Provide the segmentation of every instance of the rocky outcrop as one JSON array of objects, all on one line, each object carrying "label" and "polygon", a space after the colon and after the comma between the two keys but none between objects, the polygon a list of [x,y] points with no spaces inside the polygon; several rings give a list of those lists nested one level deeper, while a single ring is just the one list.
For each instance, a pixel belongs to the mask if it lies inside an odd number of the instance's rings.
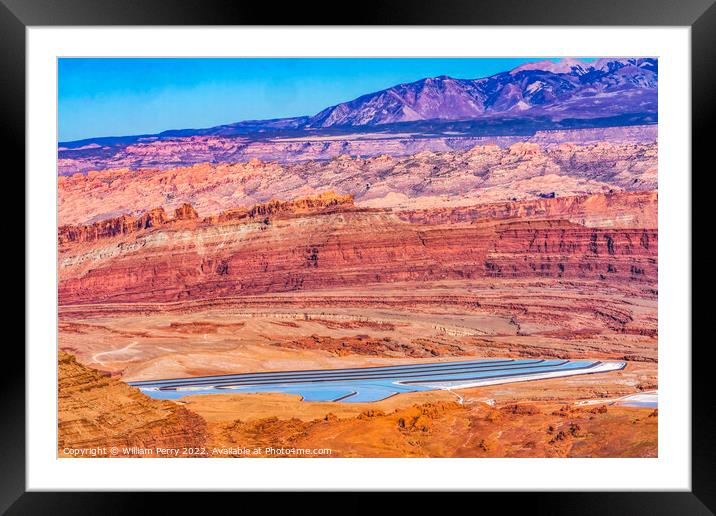
[{"label": "rocky outcrop", "polygon": [[286,201],[274,200],[256,205],[251,208],[239,208],[226,211],[212,217],[208,217],[206,221],[212,223],[220,223],[240,220],[260,218],[264,219],[279,216],[298,216],[308,214],[327,213],[336,210],[353,208],[353,197],[349,195],[338,195],[330,190],[313,197],[307,197]]},{"label": "rocky outcrop", "polygon": [[142,215],[138,218],[137,225],[137,229],[147,229],[160,226],[169,220],[167,215],[163,208],[159,207],[153,209]]},{"label": "rocky outcrop", "polygon": [[177,220],[193,220],[198,218],[198,214],[191,204],[185,203],[179,207],[175,210],[174,219]]},{"label": "rocky outcrop", "polygon": [[[293,447],[314,450],[330,443],[332,457],[492,457],[496,458],[561,457],[656,457],[658,450],[658,413],[627,407],[579,407],[551,397],[555,387],[554,383],[549,383],[538,401],[519,399],[519,406],[507,397],[515,394],[501,386],[499,391],[472,390],[460,391],[466,402],[441,400],[394,407],[395,399],[355,408],[363,412],[337,416],[332,413],[306,420],[282,415],[295,413],[294,405],[286,407],[280,416],[245,419],[224,420],[212,424],[215,445],[234,446],[239,443],[247,447]],[[213,410],[220,404],[213,400],[206,403]],[[242,456],[240,451],[233,451],[232,456]],[[243,407],[249,404],[242,400]]]},{"label": "rocky outcrop", "polygon": [[130,233],[140,229],[138,220],[134,217],[125,215],[120,217],[102,221],[89,225],[66,225],[58,227],[58,243],[61,245],[71,242],[78,242],[93,241],[102,238],[112,237],[117,235]]},{"label": "rocky outcrop", "polygon": [[170,220],[163,208],[159,207],[142,214],[137,217],[126,215],[96,222],[88,225],[66,225],[58,227],[58,244],[62,245],[73,242],[90,242],[101,239],[114,237],[161,226]]},{"label": "rocky outcrop", "polygon": [[[58,242],[60,246],[76,243],[88,242],[126,235],[183,221],[198,221],[199,215],[191,204],[184,203],[174,211],[174,218],[169,218],[163,208],[156,208],[137,217],[125,215],[87,225],[66,225],[58,228]],[[260,218],[267,224],[272,217],[297,216],[314,213],[327,213],[333,210],[347,209],[353,206],[353,198],[349,195],[338,195],[333,192],[325,192],[315,197],[302,198],[289,201],[273,201],[256,205],[250,208],[236,208],[202,220],[202,224],[217,224],[235,221],[247,221]]]},{"label": "rocky outcrop", "polygon": [[100,372],[79,364],[71,354],[60,352],[58,356],[58,456],[73,456],[72,450],[105,450],[98,456],[111,456],[110,447],[117,447],[120,451],[117,456],[137,456],[137,453],[121,451],[125,448],[177,448],[205,446],[207,441],[207,429],[205,421],[199,416],[172,402],[151,399],[138,390]]}]

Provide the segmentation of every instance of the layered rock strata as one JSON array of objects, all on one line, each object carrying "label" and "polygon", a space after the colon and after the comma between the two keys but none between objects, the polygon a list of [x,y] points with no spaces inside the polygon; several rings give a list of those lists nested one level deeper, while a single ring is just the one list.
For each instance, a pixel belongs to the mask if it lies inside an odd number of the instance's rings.
[{"label": "layered rock strata", "polygon": [[[126,233],[118,231],[113,238],[96,238],[96,231],[60,228],[60,304],[112,302],[172,301],[313,290],[412,281],[476,280],[493,277],[526,279],[543,278],[608,281],[656,285],[658,238],[655,223],[657,196],[637,193],[566,202],[562,199],[541,200],[534,206],[521,205],[519,217],[506,216],[501,207],[474,210],[462,223],[446,222],[443,215],[393,213],[389,210],[354,210],[350,198],[328,194],[311,201],[299,200],[290,205],[271,203],[242,212],[236,219],[206,218],[188,228],[180,223],[168,222]],[[579,210],[590,204],[601,205],[618,219],[620,203],[624,212],[634,212],[633,206],[643,206],[633,220],[642,224],[631,227],[601,227],[598,214],[591,222],[593,227],[574,222],[586,216]]]}]

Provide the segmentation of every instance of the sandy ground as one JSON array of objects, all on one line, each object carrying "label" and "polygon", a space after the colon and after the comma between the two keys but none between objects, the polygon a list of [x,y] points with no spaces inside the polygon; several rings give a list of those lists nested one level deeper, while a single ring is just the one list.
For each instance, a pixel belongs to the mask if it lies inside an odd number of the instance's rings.
[{"label": "sandy ground", "polygon": [[[499,282],[441,283],[418,287],[410,284],[394,284],[378,295],[373,290],[345,289],[285,295],[251,296],[209,302],[97,305],[60,308],[60,349],[76,354],[80,363],[121,376],[125,381],[264,371],[368,366],[487,357],[588,358],[654,362],[657,356],[656,320],[657,300],[637,291],[630,292],[583,282],[503,281]],[[599,313],[607,309],[623,314],[627,322],[616,328]]]},{"label": "sandy ground", "polygon": [[[658,455],[658,409],[618,406],[610,398],[622,393],[633,393],[652,384],[656,369],[638,364],[629,364],[626,370],[621,372],[522,383],[456,391],[460,396],[444,391],[400,395],[372,404],[305,403],[292,396],[270,395],[213,395],[186,397],[178,402],[207,420],[210,436],[210,450],[225,450],[240,447],[328,448],[332,457],[653,457]],[[587,406],[580,405],[577,400],[601,396],[606,403]]]}]

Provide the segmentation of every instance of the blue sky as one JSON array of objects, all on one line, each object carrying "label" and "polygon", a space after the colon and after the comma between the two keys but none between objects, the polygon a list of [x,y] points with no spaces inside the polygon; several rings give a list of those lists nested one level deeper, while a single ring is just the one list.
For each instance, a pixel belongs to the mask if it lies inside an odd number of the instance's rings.
[{"label": "blue sky", "polygon": [[69,141],[92,137],[149,134],[171,129],[200,128],[245,120],[276,118],[315,114],[323,108],[401,83],[414,81],[425,77],[447,75],[458,78],[479,78],[511,69],[534,58],[193,58],[59,58],[58,63],[58,93],[59,141]]}]

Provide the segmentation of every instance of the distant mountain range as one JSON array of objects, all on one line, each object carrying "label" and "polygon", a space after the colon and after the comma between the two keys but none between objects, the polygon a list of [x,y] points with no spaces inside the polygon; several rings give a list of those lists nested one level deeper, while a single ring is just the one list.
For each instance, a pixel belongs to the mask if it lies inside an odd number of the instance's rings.
[{"label": "distant mountain range", "polygon": [[61,150],[72,150],[81,147],[126,144],[142,140],[197,136],[251,136],[261,138],[278,135],[332,134],[348,131],[352,132],[411,130],[439,132],[447,130],[475,134],[521,134],[538,128],[593,127],[657,122],[658,60],[652,58],[626,59],[605,59],[589,62],[572,59],[533,62],[489,77],[476,79],[460,79],[444,76],[427,78],[361,96],[353,100],[329,107],[314,115],[281,119],[245,121],[203,129],[172,130],[153,135],[85,139],[80,141],[60,143]]},{"label": "distant mountain range", "polygon": [[549,113],[561,118],[579,115],[611,115],[629,112],[656,110],[657,64],[656,59],[622,59],[609,61],[599,61],[589,64],[571,60],[560,63],[546,61],[528,64],[510,71],[477,80],[465,80],[442,76],[399,85],[385,90],[363,96],[349,102],[330,107],[307,120],[306,127],[319,128],[338,126],[360,126],[434,119],[447,120],[463,120],[503,114]]}]

